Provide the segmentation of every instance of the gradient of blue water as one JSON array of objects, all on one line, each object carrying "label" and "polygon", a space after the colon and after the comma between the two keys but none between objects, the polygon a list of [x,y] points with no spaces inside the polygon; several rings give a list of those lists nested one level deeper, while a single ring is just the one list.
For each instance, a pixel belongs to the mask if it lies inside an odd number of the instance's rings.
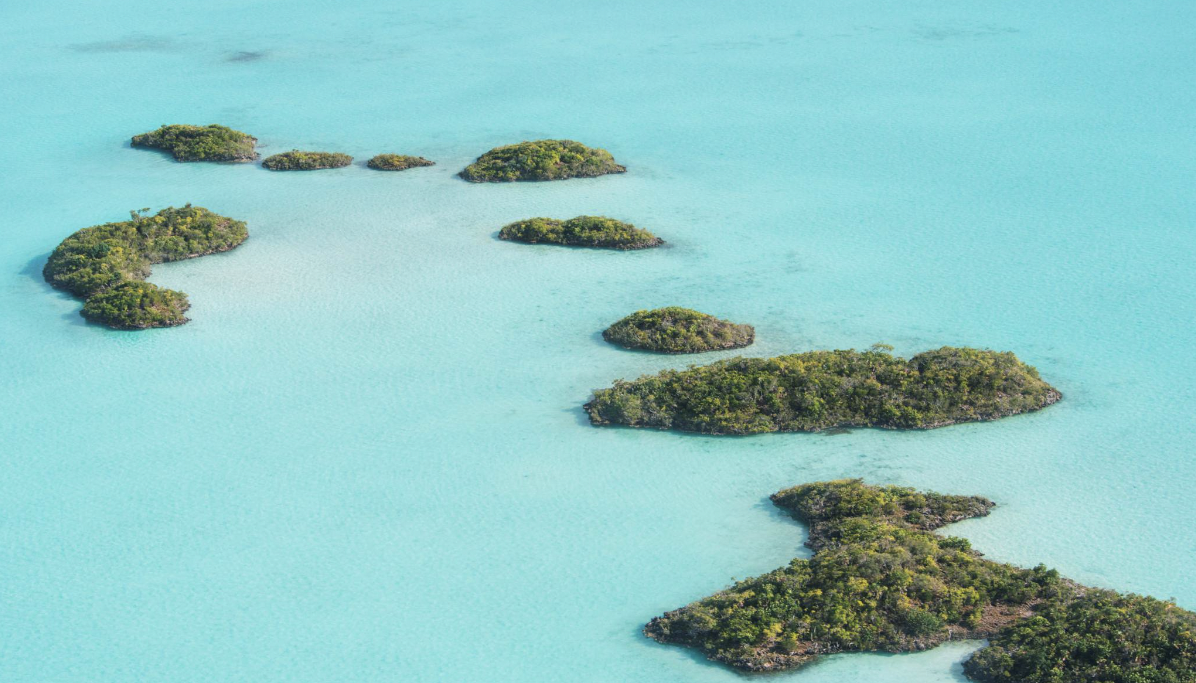
[{"label": "gradient of blue water", "polygon": [[[786,485],[847,475],[995,498],[996,513],[955,527],[995,559],[1051,565],[1084,582],[1164,596],[1196,609],[1194,505],[1194,229],[1196,6],[1188,2],[965,2],[581,3],[77,2],[10,0],[0,5],[0,207],[0,680],[19,682],[736,681],[736,674],[638,635],[646,619],[799,555],[804,531],[772,510],[765,495]],[[588,427],[579,406],[596,386],[687,362],[609,348],[596,333],[632,309],[679,303],[758,326],[757,355],[888,342],[907,354],[949,343],[1014,350],[1066,393],[1065,402],[1033,416],[927,432],[715,438]],[[50,249],[77,228],[187,201],[248,221],[252,239],[233,253],[158,267],[151,280],[190,293],[194,323],[174,330],[123,334],[81,324],[77,302],[46,287],[39,271]],[[169,122],[223,123],[258,135],[265,153],[297,148],[424,154],[440,164],[395,175],[355,167],[311,174],[273,174],[252,166],[182,164],[127,146],[128,136]],[[608,147],[630,170],[622,176],[547,184],[472,186],[452,175],[477,154],[497,144],[552,135]],[[587,213],[626,218],[670,240],[667,249],[622,254],[498,243],[496,228],[520,217]],[[957,681],[971,643],[909,656],[838,656],[778,681]]]}]

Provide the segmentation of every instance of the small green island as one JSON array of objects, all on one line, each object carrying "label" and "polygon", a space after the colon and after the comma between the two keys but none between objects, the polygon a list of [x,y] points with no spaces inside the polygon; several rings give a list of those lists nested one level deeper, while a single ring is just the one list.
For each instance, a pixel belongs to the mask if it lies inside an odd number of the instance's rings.
[{"label": "small green island", "polygon": [[1196,680],[1196,615],[1166,601],[1081,586],[1040,565],[1029,570],[985,559],[966,539],[931,533],[937,528],[964,519],[988,515],[995,503],[983,497],[946,495],[893,486],[870,486],[854,479],[800,485],[771,495],[774,504],[808,526],[812,559],[796,559],[771,573],[737,582],[727,589],[651,620],[643,632],[658,642],[693,647],[711,659],[751,673],[796,668],[825,655],[850,652],[906,652],[930,649],[948,640],[988,638],[990,642],[963,664],[966,676],[982,683],[1178,683]]},{"label": "small green island", "polygon": [[274,171],[304,171],[339,168],[349,166],[354,158],[349,155],[340,153],[293,150],[268,157],[261,163],[264,168]]},{"label": "small green island", "polygon": [[753,343],[755,332],[751,325],[732,323],[698,311],[680,307],[666,307],[652,310],[642,310],[627,316],[612,325],[603,332],[603,338],[608,342],[627,348],[674,354],[696,353],[745,347]]},{"label": "small green island", "polygon": [[494,148],[484,154],[457,175],[465,180],[477,183],[492,182],[545,181],[593,177],[626,171],[625,167],[616,163],[612,155],[604,149],[592,148],[573,140],[536,140]]},{"label": "small green island", "polygon": [[645,249],[659,246],[665,242],[648,231],[636,227],[632,224],[601,216],[579,216],[565,221],[540,217],[523,220],[504,226],[499,233],[500,239],[531,244],[550,244],[567,246],[631,250]]},{"label": "small green island", "polygon": [[242,163],[256,160],[259,155],[255,152],[256,138],[240,131],[216,124],[202,126],[174,124],[165,125],[154,131],[134,136],[131,141],[131,146],[159,149],[170,153],[176,161],[185,162],[205,161]]},{"label": "small green island", "polygon": [[394,154],[380,154],[371,158],[367,163],[367,167],[375,170],[388,171],[399,171],[406,170],[411,168],[433,166],[435,162],[419,156],[413,156]]},{"label": "small green island", "polygon": [[144,280],[150,273],[152,264],[187,259],[230,250],[244,242],[248,235],[245,223],[221,216],[206,209],[188,204],[182,208],[167,207],[154,216],[143,215],[148,209],[132,212],[131,220],[100,225],[79,230],[64,240],[51,254],[43,270],[46,282],[85,301],[81,314],[88,321],[121,330],[135,330],[182,325],[190,320],[184,315],[190,306],[185,293],[158,287]]},{"label": "small green island", "polygon": [[1012,353],[964,348],[945,347],[904,359],[891,355],[888,345],[877,345],[866,351],[845,350],[808,352],[771,358],[735,358],[682,370],[668,370],[632,381],[619,380],[610,388],[598,390],[585,408],[593,425],[618,425],[719,434],[750,434],[770,432],[813,432],[836,428],[930,429],[964,422],[987,421],[1040,409],[1061,400],[1061,393],[1040,378],[1036,369],[1019,361]]}]

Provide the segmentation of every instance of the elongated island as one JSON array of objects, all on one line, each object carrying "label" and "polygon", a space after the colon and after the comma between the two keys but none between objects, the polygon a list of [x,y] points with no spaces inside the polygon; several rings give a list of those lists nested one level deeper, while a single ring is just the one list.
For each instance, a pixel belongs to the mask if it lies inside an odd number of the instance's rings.
[{"label": "elongated island", "polygon": [[167,208],[150,217],[133,211],[131,220],[104,224],[79,230],[68,237],[52,252],[42,272],[47,282],[86,301],[80,314],[91,322],[122,330],[134,330],[181,325],[190,320],[184,314],[190,306],[185,293],[158,287],[144,280],[150,273],[152,264],[187,259],[230,250],[241,244],[248,236],[246,224],[189,204],[181,208]]},{"label": "elongated island", "polygon": [[603,338],[608,342],[627,348],[673,354],[696,353],[746,347],[754,342],[755,331],[751,325],[732,323],[695,310],[675,306],[649,310],[637,311],[613,324],[603,332]]},{"label": "elongated island", "polygon": [[526,142],[494,148],[484,154],[458,174],[462,179],[476,183],[491,182],[546,181],[593,177],[626,171],[625,167],[616,163],[611,153],[603,149],[593,148],[572,140],[550,140],[524,141]]},{"label": "elongated island", "polygon": [[134,136],[131,141],[131,146],[158,149],[170,153],[177,162],[226,162],[239,163],[250,162],[258,158],[255,148],[257,139],[243,132],[215,124],[204,126],[175,124],[165,125],[154,131]]},{"label": "elongated island", "polygon": [[551,244],[565,246],[601,248],[621,250],[636,250],[660,246],[664,241],[648,231],[622,221],[602,216],[579,216],[565,221],[540,217],[518,221],[504,226],[499,233],[500,239],[530,244]]},{"label": "elongated island", "polygon": [[668,370],[631,381],[617,380],[612,387],[598,390],[584,407],[593,425],[620,425],[719,434],[748,434],[784,431],[817,431],[834,428],[871,427],[890,429],[930,429],[963,422],[986,421],[1040,409],[1061,400],[1061,393],[1040,378],[1036,369],[1019,361],[1012,353],[948,347],[919,354],[907,360],[891,355],[886,346],[878,345],[867,351],[844,350],[808,352],[771,358],[735,358],[682,370]]},{"label": "elongated island", "polygon": [[367,163],[367,167],[375,170],[386,171],[400,171],[418,167],[426,167],[435,165],[435,162],[420,156],[413,156],[387,153],[374,156]]},{"label": "elongated island", "polygon": [[872,486],[855,479],[801,485],[772,494],[773,503],[810,527],[807,545],[816,552],[812,559],[793,559],[788,565],[767,574],[737,582],[732,587],[651,620],[643,631],[656,641],[696,648],[709,658],[744,671],[776,671],[798,667],[826,654],[850,652],[907,652],[931,648],[951,639],[990,639],[963,665],[966,676],[982,683],[1176,683],[1196,681],[1196,615],[1166,601],[1081,586],[1040,565],[1029,570],[985,559],[966,539],[936,535],[933,530],[959,520],[988,515],[995,503],[983,497],[946,495],[893,486]]},{"label": "elongated island", "polygon": [[293,150],[268,157],[262,161],[263,168],[274,171],[304,171],[328,169],[346,167],[352,163],[353,157],[343,153]]}]

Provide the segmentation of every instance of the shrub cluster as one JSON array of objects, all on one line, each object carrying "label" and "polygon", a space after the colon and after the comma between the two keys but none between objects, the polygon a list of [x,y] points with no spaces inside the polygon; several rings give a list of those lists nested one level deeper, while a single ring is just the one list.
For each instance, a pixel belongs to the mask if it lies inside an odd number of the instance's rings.
[{"label": "shrub cluster", "polygon": [[52,253],[43,270],[43,275],[51,285],[86,300],[81,314],[89,320],[117,329],[140,329],[178,325],[188,321],[184,314],[189,306],[185,293],[160,288],[142,280],[149,275],[152,264],[186,259],[229,250],[241,244],[248,236],[245,223],[218,215],[203,208],[188,205],[182,208],[170,207],[151,217],[134,212],[131,220],[100,225],[79,230],[64,240]]},{"label": "shrub cluster", "polygon": [[345,167],[351,164],[353,158],[346,154],[338,153],[293,150],[268,157],[261,163],[264,168],[275,171],[316,170]]},{"label": "shrub cluster", "polygon": [[434,162],[423,157],[393,154],[380,154],[373,157],[367,162],[367,166],[372,169],[386,171],[401,171],[416,167],[434,166]]},{"label": "shrub cluster", "polygon": [[134,136],[130,144],[135,147],[147,147],[169,151],[177,161],[249,162],[259,157],[255,151],[256,139],[248,134],[219,125],[212,124],[207,126],[181,125],[165,125],[154,131]]},{"label": "shrub cluster", "polygon": [[994,503],[984,498],[922,493],[903,487],[875,487],[853,479],[799,486],[773,494],[773,502],[810,526],[808,546],[817,551],[811,560],[794,559],[788,566],[735,584],[730,588],[648,622],[644,632],[655,640],[698,648],[709,658],[748,671],[780,670],[801,665],[821,655],[842,652],[922,650],[952,638],[990,638],[990,643],[965,662],[965,674],[981,683],[1189,683],[1196,680],[1196,616],[1166,601],[1082,587],[1041,566],[1023,569],[985,559],[965,539],[935,535],[932,530],[956,520],[988,514]]},{"label": "shrub cluster", "polygon": [[625,172],[626,168],[616,163],[612,155],[606,150],[590,147],[571,140],[538,140],[499,147],[488,151],[458,174],[462,178],[471,182],[545,181],[582,177],[593,177],[608,174]]},{"label": "shrub cluster", "polygon": [[655,247],[665,242],[651,233],[628,223],[601,216],[579,216],[564,221],[548,218],[532,218],[509,224],[501,229],[499,235],[501,239],[533,244],[544,243],[570,246],[591,247],[631,250]]},{"label": "shrub cluster", "polygon": [[782,431],[817,431],[830,428],[873,427],[892,429],[929,429],[962,422],[991,420],[1045,407],[1060,399],[1062,394],[1040,379],[1036,369],[1019,361],[1012,353],[949,347],[923,353],[905,361],[876,346],[871,351],[817,351],[771,358],[735,358],[685,370],[669,370],[632,381],[617,381],[612,388],[598,390],[585,406],[593,425],[616,424],[717,434],[745,434]]},{"label": "shrub cluster", "polygon": [[700,352],[746,347],[754,341],[754,327],[744,324],[735,324],[704,313],[680,307],[667,307],[658,309],[638,311],[616,322],[603,332],[603,337],[606,341],[628,348],[675,354]]}]

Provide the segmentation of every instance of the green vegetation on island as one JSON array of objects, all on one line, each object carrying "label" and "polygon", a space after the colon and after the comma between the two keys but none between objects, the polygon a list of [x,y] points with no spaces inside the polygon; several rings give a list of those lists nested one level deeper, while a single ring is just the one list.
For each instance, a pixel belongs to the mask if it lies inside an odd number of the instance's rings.
[{"label": "green vegetation on island", "polygon": [[698,648],[709,658],[747,671],[775,671],[799,666],[823,655],[845,652],[904,652],[928,649],[951,639],[992,639],[965,664],[966,675],[984,683],[1176,683],[1196,681],[1196,615],[1155,599],[1084,588],[1043,567],[1024,569],[986,559],[965,539],[941,536],[930,532],[953,521],[987,515],[994,504],[985,498],[922,493],[906,487],[866,485],[857,479],[801,485],[772,495],[772,502],[809,526],[808,546],[816,551],[812,559],[794,559],[787,566],[761,576],[737,582],[728,589],[651,620],[643,631],[656,641]]},{"label": "green vegetation on island", "polygon": [[1040,379],[1036,369],[1019,361],[1012,353],[948,347],[922,353],[907,360],[891,355],[887,346],[878,345],[867,351],[816,351],[770,358],[735,358],[682,370],[669,370],[632,381],[619,380],[610,388],[598,390],[585,406],[593,425],[611,424],[721,434],[747,434],[782,431],[818,431],[831,428],[872,427],[891,429],[929,429],[963,422],[986,421],[1043,408],[1061,399],[1061,393]]},{"label": "green vegetation on island", "polygon": [[264,168],[274,171],[299,171],[327,169],[345,167],[352,163],[353,158],[347,154],[337,153],[293,150],[268,157],[261,163]]},{"label": "green vegetation on island", "polygon": [[434,166],[434,162],[423,157],[393,154],[380,154],[373,157],[367,162],[367,166],[372,169],[386,171],[400,171],[418,167]]},{"label": "green vegetation on island", "polygon": [[177,161],[186,162],[202,161],[219,162],[251,162],[259,156],[255,151],[256,139],[248,134],[219,125],[197,126],[195,125],[163,125],[155,131],[134,136],[131,142],[132,146],[159,149],[170,152]]},{"label": "green vegetation on island", "polygon": [[186,259],[229,250],[241,244],[248,236],[246,224],[188,204],[182,208],[167,208],[152,216],[142,215],[147,209],[132,213],[131,220],[100,225],[79,230],[64,240],[51,254],[43,270],[44,278],[52,285],[86,301],[80,314],[90,321],[118,329],[140,329],[175,326],[189,321],[184,314],[190,305],[184,293],[161,288],[145,281],[153,264]]},{"label": "green vegetation on island", "polygon": [[680,307],[667,307],[658,309],[638,311],[616,322],[603,332],[603,339],[626,348],[647,350],[672,354],[695,353],[746,347],[754,342],[754,328],[749,325],[732,323],[701,312]]},{"label": "green vegetation on island", "polygon": [[608,174],[625,172],[626,168],[616,163],[612,155],[606,150],[588,147],[581,143],[569,140],[537,140],[494,148],[484,154],[457,175],[470,182],[546,181],[598,176]]},{"label": "green vegetation on island", "polygon": [[636,227],[632,224],[601,216],[579,216],[565,221],[540,217],[523,220],[504,226],[499,233],[500,239],[533,244],[554,244],[558,245],[632,250],[656,247],[665,242],[648,231]]}]

